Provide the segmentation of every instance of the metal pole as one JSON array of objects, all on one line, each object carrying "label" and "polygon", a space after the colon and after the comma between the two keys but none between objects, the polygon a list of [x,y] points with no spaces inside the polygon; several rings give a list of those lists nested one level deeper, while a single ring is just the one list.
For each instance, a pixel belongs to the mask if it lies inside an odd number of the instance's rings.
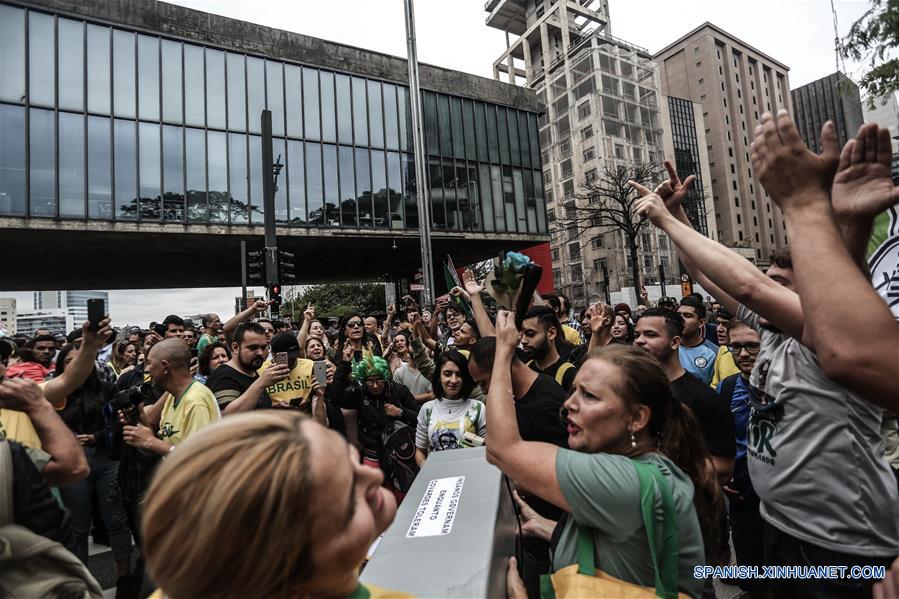
[{"label": "metal pole", "polygon": [[261,114],[262,172],[265,245],[265,279],[267,287],[273,284],[278,284],[278,270],[277,247],[275,224],[272,136],[272,119],[270,110],[263,110]]},{"label": "metal pole", "polygon": [[602,267],[604,286],[604,290],[605,300],[607,304],[611,304],[611,298],[609,286],[609,279],[608,270],[605,264],[603,264]]},{"label": "metal pole", "polygon": [[247,260],[246,241],[242,239],[240,243],[241,247],[241,267],[242,289],[242,293],[240,303],[241,311],[247,309]]},{"label": "metal pole", "polygon": [[422,304],[432,305],[434,301],[434,278],[432,260],[430,229],[430,201],[426,181],[425,152],[422,121],[421,104],[413,6],[413,0],[404,0],[409,74],[409,83],[413,138],[413,150],[415,163],[416,185],[421,253],[421,264],[424,290],[422,296]]}]

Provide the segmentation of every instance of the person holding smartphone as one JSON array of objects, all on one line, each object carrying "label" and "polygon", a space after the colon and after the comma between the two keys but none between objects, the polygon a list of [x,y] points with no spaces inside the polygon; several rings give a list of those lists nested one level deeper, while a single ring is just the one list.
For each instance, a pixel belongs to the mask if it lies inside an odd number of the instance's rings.
[{"label": "person holding smartphone", "polygon": [[[285,331],[274,336],[271,343],[271,352],[273,359],[263,363],[257,372],[261,376],[270,366],[279,364],[286,365],[289,371],[286,377],[271,384],[265,388],[265,394],[272,407],[289,407],[298,408],[310,414],[312,406],[311,402],[313,386],[313,360],[305,359],[301,357],[300,345],[295,335]],[[323,393],[325,385],[320,385]]]}]

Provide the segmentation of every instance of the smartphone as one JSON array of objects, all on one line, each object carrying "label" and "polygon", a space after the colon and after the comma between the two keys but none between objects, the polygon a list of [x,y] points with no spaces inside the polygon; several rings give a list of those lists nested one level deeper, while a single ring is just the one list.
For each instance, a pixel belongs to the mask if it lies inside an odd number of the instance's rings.
[{"label": "smartphone", "polygon": [[275,364],[281,364],[288,365],[288,352],[279,352],[274,354],[274,360],[273,360]]},{"label": "smartphone", "polygon": [[324,389],[327,384],[327,364],[325,360],[319,360],[314,362],[313,367],[313,374],[320,388]]},{"label": "smartphone", "polygon": [[98,331],[100,327],[100,323],[105,317],[105,301],[102,299],[87,299],[87,312],[91,331]]}]

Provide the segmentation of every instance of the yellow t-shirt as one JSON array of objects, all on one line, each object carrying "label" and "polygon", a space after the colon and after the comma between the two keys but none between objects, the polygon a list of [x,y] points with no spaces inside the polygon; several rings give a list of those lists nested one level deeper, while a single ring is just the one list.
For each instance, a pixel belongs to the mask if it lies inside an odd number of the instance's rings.
[{"label": "yellow t-shirt", "polygon": [[38,449],[42,448],[40,440],[29,417],[24,412],[3,408],[0,411],[0,440],[7,439],[17,442],[24,446]]},{"label": "yellow t-shirt", "polygon": [[562,326],[564,337],[567,342],[572,345],[577,346],[582,344],[582,340],[579,333],[573,328],[567,324],[563,324]]},{"label": "yellow t-shirt", "polygon": [[741,372],[736,365],[733,356],[727,346],[720,346],[716,357],[711,385],[711,389],[717,389],[720,382],[731,375]]},{"label": "yellow t-shirt", "polygon": [[[273,403],[290,404],[291,400],[297,399],[301,402],[310,396],[312,382],[314,361],[306,359],[297,359],[296,363],[287,378],[266,388],[266,391]],[[261,375],[273,362],[267,361],[256,371]]]},{"label": "yellow t-shirt", "polygon": [[198,382],[194,381],[177,401],[170,393],[165,393],[159,400],[165,402],[161,415],[158,434],[159,438],[173,445],[177,445],[191,434],[221,419],[214,394],[206,387]]}]

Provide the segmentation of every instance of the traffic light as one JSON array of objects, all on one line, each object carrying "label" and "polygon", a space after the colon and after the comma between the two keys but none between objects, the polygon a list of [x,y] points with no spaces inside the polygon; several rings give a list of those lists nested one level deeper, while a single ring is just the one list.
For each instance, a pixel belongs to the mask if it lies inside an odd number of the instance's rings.
[{"label": "traffic light", "polygon": [[248,251],[247,254],[247,279],[250,284],[261,284],[265,282],[264,271],[264,250]]},{"label": "traffic light", "polygon": [[296,278],[295,272],[294,270],[295,266],[294,262],[295,254],[286,251],[280,250],[278,252],[278,280],[282,283],[291,284]]},{"label": "traffic light", "polygon": [[270,283],[268,286],[268,295],[273,307],[277,309],[281,306],[282,302],[281,291],[281,284],[274,284]]}]

